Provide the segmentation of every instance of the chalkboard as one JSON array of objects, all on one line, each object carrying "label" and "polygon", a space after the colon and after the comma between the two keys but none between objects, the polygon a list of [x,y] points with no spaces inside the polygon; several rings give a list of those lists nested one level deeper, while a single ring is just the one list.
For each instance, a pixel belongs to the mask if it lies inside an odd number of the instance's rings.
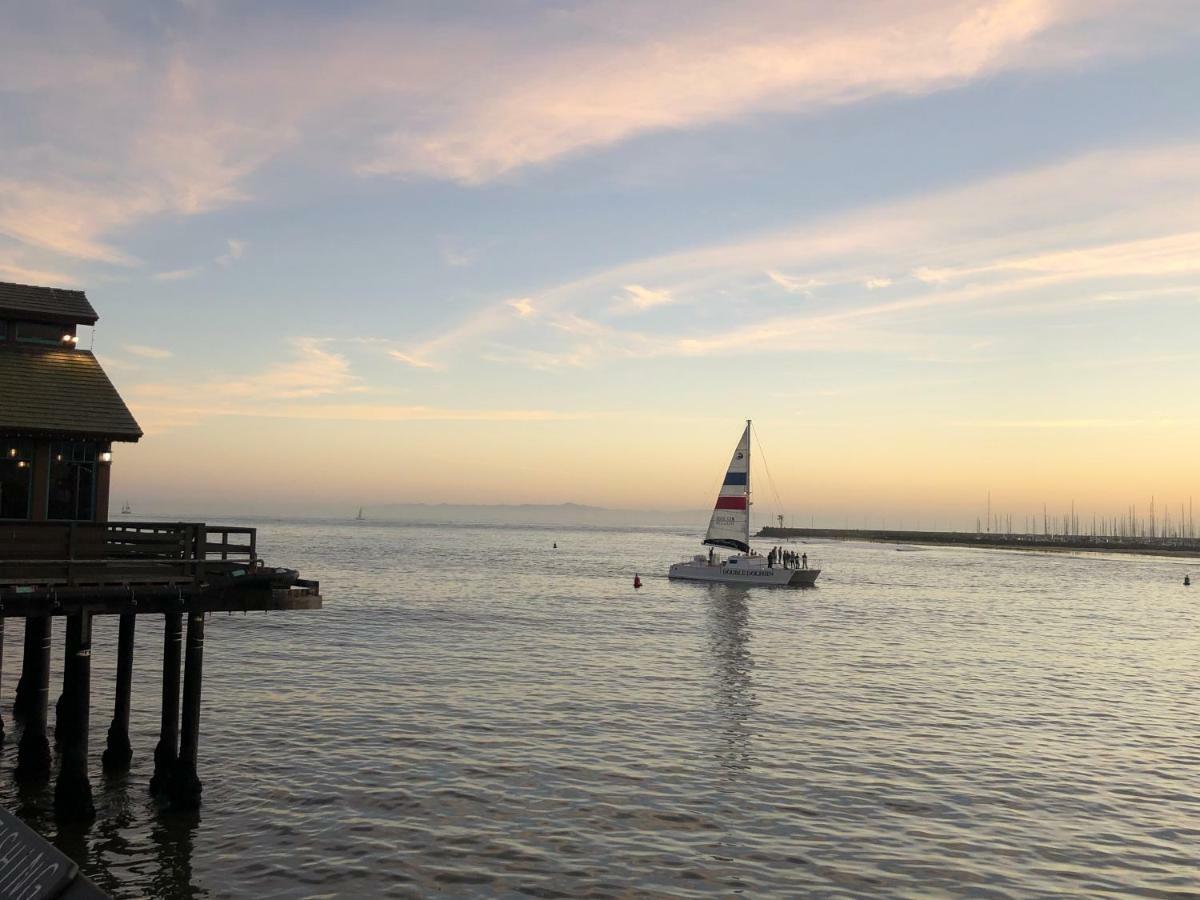
[{"label": "chalkboard", "polygon": [[56,900],[56,898],[79,897],[101,898],[106,896],[80,875],[76,864],[6,809],[0,808],[0,900]]}]

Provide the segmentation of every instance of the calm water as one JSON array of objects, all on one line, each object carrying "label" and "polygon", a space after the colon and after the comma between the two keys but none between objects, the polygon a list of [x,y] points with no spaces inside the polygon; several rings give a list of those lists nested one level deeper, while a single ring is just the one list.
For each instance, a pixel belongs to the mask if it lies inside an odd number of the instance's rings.
[{"label": "calm water", "polygon": [[[1056,556],[946,549],[898,553],[893,545],[800,544],[827,569],[817,590],[736,589],[670,583],[654,575],[695,544],[683,533],[262,522],[263,554],[321,578],[325,611],[212,617],[207,634],[201,752],[204,806],[197,819],[160,818],[145,793],[157,731],[161,623],[148,618],[139,624],[134,701],[134,768],[128,779],[105,781],[98,766],[111,708],[116,621],[100,618],[95,629],[92,747],[98,820],[85,834],[55,834],[48,790],[20,797],[7,774],[0,781],[0,797],[79,859],[87,873],[117,897],[702,896],[716,894],[866,896],[1200,896],[1200,589],[1180,586],[1188,565],[1171,560]],[[7,714],[19,669],[19,628],[9,627],[3,684],[9,739],[2,753],[8,773],[15,763],[15,732]]]}]

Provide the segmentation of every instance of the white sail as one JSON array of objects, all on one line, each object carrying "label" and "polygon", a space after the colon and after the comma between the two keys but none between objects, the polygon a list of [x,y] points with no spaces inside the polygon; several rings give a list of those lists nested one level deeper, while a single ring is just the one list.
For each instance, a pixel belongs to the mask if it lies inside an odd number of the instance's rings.
[{"label": "white sail", "polygon": [[748,420],[745,430],[734,452],[718,496],[704,543],[749,552],[750,436],[750,424]]}]

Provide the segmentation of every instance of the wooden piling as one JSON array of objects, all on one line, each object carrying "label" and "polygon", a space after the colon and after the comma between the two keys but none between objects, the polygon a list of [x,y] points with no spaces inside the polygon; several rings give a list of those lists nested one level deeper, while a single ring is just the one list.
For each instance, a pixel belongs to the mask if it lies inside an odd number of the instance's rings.
[{"label": "wooden piling", "polygon": [[75,714],[72,707],[74,701],[73,692],[74,681],[73,670],[76,663],[76,652],[72,650],[73,642],[77,640],[72,627],[73,616],[67,618],[67,627],[65,639],[66,647],[64,654],[62,688],[55,706],[55,723],[53,733],[53,741],[55,749],[61,749],[70,738]]},{"label": "wooden piling", "polygon": [[164,795],[169,791],[170,783],[178,757],[180,686],[180,668],[182,637],[182,614],[178,612],[167,612],[164,616],[165,620],[160,738],[154,753],[155,769],[150,784],[150,792],[156,795]]},{"label": "wooden piling", "polygon": [[36,678],[31,673],[37,654],[35,647],[40,641],[40,633],[32,617],[26,617],[23,634],[23,644],[22,667],[17,687],[13,708],[13,716],[15,720],[24,721],[32,704],[30,694]]},{"label": "wooden piling", "polygon": [[54,796],[55,815],[60,819],[91,820],[95,814],[87,768],[90,707],[90,676],[92,621],[92,612],[82,611],[67,617],[65,649],[65,665],[63,718],[60,723],[62,759]]},{"label": "wooden piling", "polygon": [[189,614],[186,644],[183,691],[182,726],[179,755],[170,788],[172,806],[177,809],[188,810],[197,808],[200,804],[202,785],[198,777],[196,768],[198,748],[203,661],[205,614],[201,611],[194,611]]},{"label": "wooden piling", "polygon": [[119,625],[116,693],[113,718],[108,731],[106,748],[102,758],[103,769],[110,772],[128,771],[132,758],[132,750],[129,734],[130,702],[132,681],[133,657],[136,617],[136,613],[121,613]]},{"label": "wooden piling", "polygon": [[51,616],[28,617],[26,624],[27,636],[30,640],[29,651],[29,666],[26,670],[25,724],[18,748],[18,761],[14,776],[19,782],[28,784],[45,783],[49,779],[51,760],[50,748],[46,733],[50,669],[50,654],[52,634]]},{"label": "wooden piling", "polygon": [[[0,682],[2,682],[4,646],[5,628],[5,618],[0,614]],[[2,716],[0,714],[0,744],[5,740],[5,728]]]}]

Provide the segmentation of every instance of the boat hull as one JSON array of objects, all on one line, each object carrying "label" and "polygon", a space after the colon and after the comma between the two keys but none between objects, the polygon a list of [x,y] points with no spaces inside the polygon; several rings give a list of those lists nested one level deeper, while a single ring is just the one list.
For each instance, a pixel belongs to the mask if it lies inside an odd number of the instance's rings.
[{"label": "boat hull", "polygon": [[669,579],[751,585],[812,587],[820,573],[820,569],[790,569],[786,568],[722,563],[713,564],[689,562],[673,564],[668,571]]}]

